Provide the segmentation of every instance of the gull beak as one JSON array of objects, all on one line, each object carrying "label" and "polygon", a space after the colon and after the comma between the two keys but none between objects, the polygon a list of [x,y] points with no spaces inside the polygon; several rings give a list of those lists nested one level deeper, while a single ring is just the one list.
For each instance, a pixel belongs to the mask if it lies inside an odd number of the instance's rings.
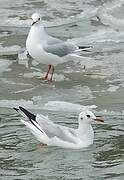
[{"label": "gull beak", "polygon": [[95,121],[103,123],[104,121],[102,118],[102,116],[96,116],[95,120],[94,118]]},{"label": "gull beak", "polygon": [[34,20],[31,25],[33,26],[36,22]]},{"label": "gull beak", "polygon": [[40,21],[40,18],[39,18],[35,21],[32,19],[33,20],[32,25],[32,26],[39,21]]}]

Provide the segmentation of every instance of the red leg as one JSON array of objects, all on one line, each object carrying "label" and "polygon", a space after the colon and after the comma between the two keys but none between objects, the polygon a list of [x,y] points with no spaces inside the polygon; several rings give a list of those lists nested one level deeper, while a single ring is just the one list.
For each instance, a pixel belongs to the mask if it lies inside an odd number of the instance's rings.
[{"label": "red leg", "polygon": [[52,70],[50,80],[52,83],[52,80],[54,72],[55,69],[53,65],[51,65],[51,69],[52,67],[51,72]]},{"label": "red leg", "polygon": [[48,65],[48,67],[49,67],[47,72],[45,76],[46,77],[41,78],[44,80],[48,80],[48,76],[50,71],[52,67],[52,65]]},{"label": "red leg", "polygon": [[38,148],[42,148],[47,147],[47,144],[38,144]]}]

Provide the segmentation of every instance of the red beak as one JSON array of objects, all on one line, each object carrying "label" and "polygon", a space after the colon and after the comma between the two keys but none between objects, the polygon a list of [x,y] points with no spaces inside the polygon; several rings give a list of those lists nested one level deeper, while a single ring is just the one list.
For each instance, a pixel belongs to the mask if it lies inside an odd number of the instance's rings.
[{"label": "red beak", "polygon": [[100,122],[104,122],[104,119],[103,121],[102,116],[96,116],[96,119],[94,119],[95,121]]}]

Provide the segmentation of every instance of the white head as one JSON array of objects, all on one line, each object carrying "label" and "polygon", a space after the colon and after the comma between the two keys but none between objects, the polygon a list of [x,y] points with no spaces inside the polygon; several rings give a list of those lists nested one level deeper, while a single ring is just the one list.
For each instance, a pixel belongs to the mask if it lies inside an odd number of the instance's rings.
[{"label": "white head", "polygon": [[41,16],[37,13],[33,13],[31,17],[33,21],[32,25],[36,23],[41,20]]},{"label": "white head", "polygon": [[86,110],[88,111],[82,112],[79,114],[79,118],[77,119],[79,119],[79,123],[82,123],[80,122],[90,124],[95,121],[104,122],[101,118],[101,116],[95,116],[94,113],[90,112],[92,111]]}]

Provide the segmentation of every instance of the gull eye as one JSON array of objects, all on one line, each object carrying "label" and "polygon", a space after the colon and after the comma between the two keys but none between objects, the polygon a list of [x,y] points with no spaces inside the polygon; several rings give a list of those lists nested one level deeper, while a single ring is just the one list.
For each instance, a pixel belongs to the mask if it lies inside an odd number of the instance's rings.
[{"label": "gull eye", "polygon": [[89,118],[92,116],[89,115],[85,115]]},{"label": "gull eye", "polygon": [[38,18],[38,21],[40,21],[40,18]]}]

